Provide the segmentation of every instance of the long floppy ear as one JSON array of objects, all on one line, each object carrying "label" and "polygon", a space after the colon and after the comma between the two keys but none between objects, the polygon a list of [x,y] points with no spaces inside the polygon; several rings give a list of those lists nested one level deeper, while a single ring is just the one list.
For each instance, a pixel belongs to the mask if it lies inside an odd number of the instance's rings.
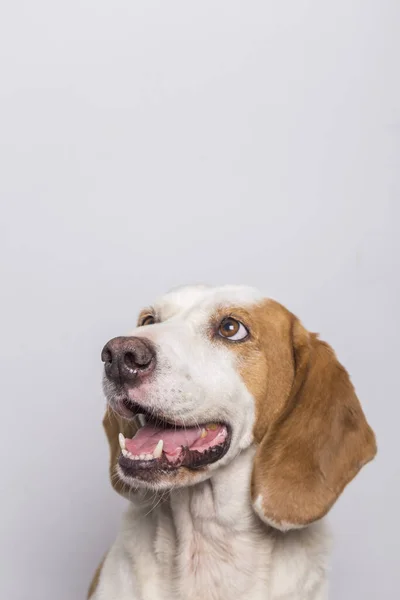
[{"label": "long floppy ear", "polygon": [[103,421],[103,425],[108,441],[110,449],[110,455],[109,472],[111,483],[115,491],[125,497],[129,497],[130,488],[124,484],[116,474],[116,470],[118,459],[120,455],[120,448],[118,438],[120,431],[124,434],[126,438],[132,438],[135,434],[137,430],[137,427],[133,421],[128,421],[120,417],[107,406]]},{"label": "long floppy ear", "polygon": [[254,508],[263,521],[281,530],[303,527],[324,516],[347,485],[364,465],[372,459],[376,453],[375,436],[367,422],[347,372],[339,362],[330,346],[318,339],[317,335],[308,333],[297,319],[293,316],[292,336],[294,367],[295,374],[291,392],[283,413],[267,430],[256,452],[252,477],[252,498]]}]

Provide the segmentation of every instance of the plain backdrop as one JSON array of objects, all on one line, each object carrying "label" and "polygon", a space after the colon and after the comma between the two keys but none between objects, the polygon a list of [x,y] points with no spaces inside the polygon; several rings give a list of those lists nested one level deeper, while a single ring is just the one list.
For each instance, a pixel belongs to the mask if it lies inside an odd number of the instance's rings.
[{"label": "plain backdrop", "polygon": [[252,284],[287,305],[310,328],[332,344],[350,372],[379,443],[379,455],[347,489],[330,515],[336,538],[331,574],[333,600],[394,600],[400,587],[399,474],[399,344],[400,40],[400,4],[397,0],[165,1],[141,0],[14,0],[0,5],[0,89],[1,301],[0,354],[1,376],[1,517],[0,596],[2,600],[75,600],[83,598],[92,573],[114,536],[123,505],[108,484],[108,450],[100,423],[105,404],[101,392],[100,349],[109,338],[130,330],[141,307],[174,285],[195,282]]}]

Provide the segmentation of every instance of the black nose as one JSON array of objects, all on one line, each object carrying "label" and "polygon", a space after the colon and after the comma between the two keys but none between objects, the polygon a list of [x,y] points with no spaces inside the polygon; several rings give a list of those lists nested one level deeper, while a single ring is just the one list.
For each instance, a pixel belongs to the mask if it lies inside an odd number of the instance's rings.
[{"label": "black nose", "polygon": [[104,347],[101,354],[101,358],[105,365],[105,373],[109,379],[122,383],[133,382],[139,377],[143,377],[153,371],[155,364],[156,355],[155,350],[151,342],[146,339],[135,337],[116,337],[109,341]]}]

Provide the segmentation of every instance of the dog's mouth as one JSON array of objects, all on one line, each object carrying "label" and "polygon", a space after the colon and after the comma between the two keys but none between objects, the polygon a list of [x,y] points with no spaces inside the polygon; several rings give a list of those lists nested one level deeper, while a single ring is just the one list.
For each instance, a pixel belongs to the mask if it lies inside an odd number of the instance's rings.
[{"label": "dog's mouth", "polygon": [[171,472],[183,467],[194,470],[204,467],[221,459],[227,452],[230,442],[230,427],[223,423],[208,423],[196,426],[185,426],[170,422],[159,416],[151,415],[145,412],[143,408],[129,401],[124,401],[125,406],[134,414],[139,416],[138,421],[140,425],[138,430],[134,437],[130,439],[124,437],[123,433],[119,433],[119,442],[121,449],[121,454],[119,458],[119,465],[124,475],[133,477],[148,478],[157,471]]}]

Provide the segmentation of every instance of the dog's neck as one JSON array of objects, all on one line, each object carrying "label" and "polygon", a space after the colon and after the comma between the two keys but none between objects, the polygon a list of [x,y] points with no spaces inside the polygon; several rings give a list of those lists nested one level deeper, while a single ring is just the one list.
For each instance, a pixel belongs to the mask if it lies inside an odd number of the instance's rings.
[{"label": "dog's neck", "polygon": [[254,524],[254,515],[250,500],[250,483],[251,471],[254,453],[254,448],[252,447],[242,453],[232,462],[216,471],[214,475],[209,479],[192,487],[186,488],[184,495],[181,490],[174,491],[171,495],[171,507],[174,520],[179,528],[182,519],[183,497],[185,495],[186,510],[192,521],[194,526],[201,526],[202,522],[208,522],[212,521],[220,527],[225,527],[230,530],[238,528],[242,529]]},{"label": "dog's neck", "polygon": [[[281,534],[263,523],[253,510],[250,495],[250,482],[255,448],[250,447],[229,464],[217,470],[211,478],[194,486],[174,490],[156,497],[148,495],[148,500],[133,502],[123,527],[125,541],[129,555],[136,556],[138,582],[144,598],[157,598],[202,600],[206,594],[209,600],[232,598],[241,600],[265,598],[267,589],[271,589],[271,598],[289,597],[298,599],[297,595],[286,595],[289,586],[300,589],[309,576],[309,570],[316,563],[322,572],[324,566],[317,554],[311,560],[307,553],[308,544],[315,544],[317,550],[321,546],[319,524],[303,530]],[[286,568],[288,550],[297,559],[298,567],[289,575],[272,577],[272,572],[278,573]],[[165,593],[160,595],[160,582],[164,583]],[[325,561],[325,550],[322,546],[321,557]],[[140,539],[140,548],[136,547]]]},{"label": "dog's neck", "polygon": [[[171,589],[168,598],[203,598],[207,589],[210,600],[232,597],[246,598],[250,588],[260,585],[262,578],[253,580],[255,570],[262,570],[267,565],[271,546],[266,543],[266,528],[253,511],[250,500],[250,481],[254,450],[250,447],[227,466],[219,468],[211,478],[194,486],[178,489],[135,507],[136,514],[133,521],[142,529],[143,535],[136,531],[136,538],[148,537],[148,543],[157,558],[157,569],[163,581],[175,582],[176,589]],[[223,578],[223,596],[218,592],[221,588]],[[146,590],[149,584],[144,581],[143,585]],[[152,590],[147,591],[151,598]]]}]

